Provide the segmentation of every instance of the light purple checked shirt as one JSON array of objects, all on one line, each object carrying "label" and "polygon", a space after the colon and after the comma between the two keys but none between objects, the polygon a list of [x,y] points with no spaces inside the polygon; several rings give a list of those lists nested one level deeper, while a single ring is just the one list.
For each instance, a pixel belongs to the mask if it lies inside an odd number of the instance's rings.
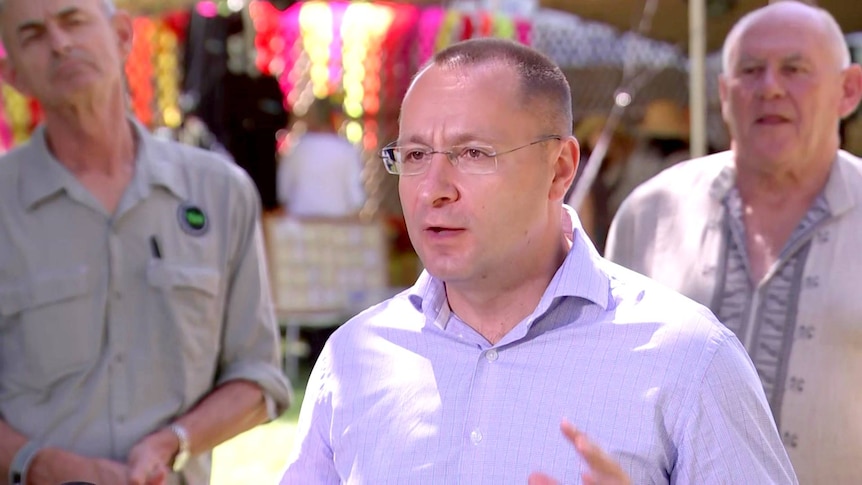
[{"label": "light purple checked shirt", "polygon": [[574,213],[569,212],[575,229],[573,247],[533,312],[493,346],[448,309],[443,282],[424,272],[412,288],[362,313],[338,329],[329,340],[310,377],[301,411],[296,445],[281,484],[478,484],[525,483],[531,471],[542,471],[567,484],[577,484],[587,466],[559,431],[560,420],[566,417],[609,453],[637,484],[793,484],[797,482],[771,416],[758,376],[739,341],[705,307],[601,258],[585,236]]}]

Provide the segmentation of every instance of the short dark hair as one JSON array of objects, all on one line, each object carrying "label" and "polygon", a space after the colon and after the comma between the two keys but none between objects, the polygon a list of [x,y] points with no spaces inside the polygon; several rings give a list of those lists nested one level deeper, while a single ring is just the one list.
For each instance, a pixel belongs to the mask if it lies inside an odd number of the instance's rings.
[{"label": "short dark hair", "polygon": [[540,109],[536,116],[544,116],[554,133],[548,134],[571,135],[573,125],[572,100],[570,85],[560,68],[547,56],[529,47],[511,40],[495,38],[476,38],[456,43],[437,53],[419,72],[432,65],[448,68],[455,68],[496,62],[513,68],[520,79],[521,101],[528,106]]},{"label": "short dark hair", "polygon": [[319,99],[319,98],[312,101],[304,117],[307,123],[316,129],[324,129],[333,130],[333,118],[335,109],[332,103],[327,99]]}]

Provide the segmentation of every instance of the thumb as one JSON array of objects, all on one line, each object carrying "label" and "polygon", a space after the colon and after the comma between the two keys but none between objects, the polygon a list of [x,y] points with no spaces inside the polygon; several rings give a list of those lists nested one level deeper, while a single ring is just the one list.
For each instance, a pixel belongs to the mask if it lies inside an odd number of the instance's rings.
[{"label": "thumb", "polygon": [[543,473],[534,472],[530,475],[528,479],[528,485],[560,485],[557,481],[551,477]]},{"label": "thumb", "polygon": [[167,472],[164,467],[158,467],[150,472],[144,485],[162,485],[166,484],[167,476]]}]

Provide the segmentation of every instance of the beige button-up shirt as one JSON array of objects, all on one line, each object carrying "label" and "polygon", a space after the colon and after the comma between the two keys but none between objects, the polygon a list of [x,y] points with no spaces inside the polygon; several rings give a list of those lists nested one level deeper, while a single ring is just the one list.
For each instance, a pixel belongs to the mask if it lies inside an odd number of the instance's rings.
[{"label": "beige button-up shirt", "polygon": [[[862,300],[859,296],[862,271],[862,160],[839,150],[823,193],[831,214],[817,229],[800,275],[796,322],[789,353],[779,357],[787,366],[787,381],[776,384],[783,388],[783,401],[778,419],[784,443],[801,484],[840,483],[858,483],[862,475],[862,388]],[[722,199],[735,180],[732,152],[724,152],[676,165],[637,188],[624,203],[612,226],[607,248],[609,259],[649,276],[706,305],[714,303],[727,233],[725,208]]]},{"label": "beige button-up shirt", "polygon": [[[30,142],[0,158],[0,418],[32,440],[87,455],[124,461],[134,443],[181,415],[217,385],[242,378],[258,383],[279,412],[287,406],[291,393],[279,365],[277,327],[270,298],[259,220],[260,211],[257,193],[250,179],[236,166],[208,152],[155,139],[134,122],[139,143],[134,176],[115,214],[111,214],[47,151],[43,129],[36,130]],[[208,483],[211,456],[207,454],[192,458],[183,474],[188,483]]]}]

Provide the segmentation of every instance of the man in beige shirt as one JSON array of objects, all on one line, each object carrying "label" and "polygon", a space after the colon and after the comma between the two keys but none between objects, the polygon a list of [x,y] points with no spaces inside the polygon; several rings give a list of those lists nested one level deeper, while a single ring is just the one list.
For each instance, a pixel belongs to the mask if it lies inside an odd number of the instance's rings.
[{"label": "man in beige shirt", "polygon": [[268,287],[259,224],[260,202],[251,180],[239,169],[215,154],[156,139],[126,113],[122,69],[132,41],[131,19],[106,0],[8,0],[0,5],[0,28],[9,57],[3,62],[4,78],[42,103],[45,121],[28,142],[0,160],[0,483],[55,484],[79,479],[101,484],[209,483],[211,448],[285,410],[290,398],[289,386],[279,367],[277,333]]},{"label": "man in beige shirt", "polygon": [[706,305],[740,338],[756,367],[783,440],[801,484],[859,483],[862,478],[862,389],[859,384],[862,373],[862,304],[858,289],[862,281],[862,161],[839,149],[839,121],[856,109],[862,96],[862,67],[851,62],[840,27],[826,11],[796,2],[780,2],[749,13],[733,28],[726,41],[720,87],[723,114],[733,139],[731,150],[671,167],[635,190],[617,214],[608,239],[607,257],[651,277]]}]

